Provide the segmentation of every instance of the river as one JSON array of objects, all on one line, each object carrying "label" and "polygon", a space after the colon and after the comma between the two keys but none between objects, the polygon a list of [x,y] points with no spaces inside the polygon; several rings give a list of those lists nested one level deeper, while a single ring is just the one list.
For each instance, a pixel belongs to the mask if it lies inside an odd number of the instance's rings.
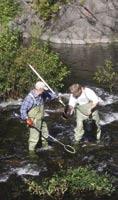
[{"label": "river", "polygon": [[[68,90],[68,86],[73,83],[76,82],[87,85],[88,86],[95,90],[98,95],[103,99],[103,102],[99,109],[101,121],[100,122],[103,132],[102,138],[106,141],[106,146],[101,149],[95,148],[88,150],[84,149],[80,156],[79,152],[75,157],[65,152],[62,147],[56,144],[54,146],[55,152],[43,152],[38,156],[31,158],[28,153],[27,148],[28,130],[26,126],[17,120],[13,116],[13,111],[18,112],[21,101],[1,102],[0,107],[1,107],[0,120],[0,189],[0,199],[4,200],[8,200],[7,195],[8,197],[6,186],[7,182],[14,174],[21,177],[32,176],[39,176],[42,174],[48,173],[50,174],[59,169],[60,166],[65,167],[73,165],[75,162],[77,166],[81,163],[92,165],[97,171],[102,172],[109,172],[117,178],[118,176],[118,150],[117,146],[118,142],[118,94],[116,89],[114,93],[109,93],[108,90],[103,87],[97,85],[93,80],[93,76],[95,72],[98,67],[103,65],[106,59],[111,59],[114,64],[116,71],[118,68],[118,58],[117,54],[118,50],[118,45],[105,45],[101,46],[97,45],[89,45],[85,46],[77,45],[65,45],[53,44],[52,49],[56,51],[59,55],[62,61],[70,67],[71,73],[69,77],[65,80],[65,84],[64,88],[61,92],[65,97]],[[64,121],[61,116],[56,110],[61,105],[56,104],[52,105],[47,105],[46,110],[49,115],[46,118],[49,128],[51,134],[55,137],[67,144],[71,144],[73,138],[73,134],[74,120],[70,120]],[[118,198],[116,195],[108,198],[114,200]]]}]

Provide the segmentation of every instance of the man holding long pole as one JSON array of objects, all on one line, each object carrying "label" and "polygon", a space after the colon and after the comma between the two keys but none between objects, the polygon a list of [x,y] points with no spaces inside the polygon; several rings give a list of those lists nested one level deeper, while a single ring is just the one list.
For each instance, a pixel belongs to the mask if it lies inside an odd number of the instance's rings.
[{"label": "man holding long pole", "polygon": [[[34,89],[31,91],[29,93],[25,98],[23,102],[22,103],[20,110],[21,116],[22,119],[26,121],[26,123],[30,126],[34,126],[41,131],[44,137],[42,137],[43,142],[42,140],[43,147],[47,147],[48,145],[47,140],[44,140],[44,138],[49,138],[48,137],[48,129],[46,124],[44,120],[44,105],[47,100],[51,100],[55,98],[58,98],[59,101],[64,107],[65,105],[61,99],[59,97],[45,81],[40,75],[34,68],[32,65],[28,64],[28,65],[30,68],[41,81],[38,81],[35,85]],[[39,134],[40,134],[37,130],[30,127],[29,144],[29,151],[33,151],[35,150],[40,137]],[[48,148],[49,150],[49,147]]]},{"label": "man holding long pole", "polygon": [[[48,129],[45,121],[44,120],[44,105],[47,100],[51,100],[57,97],[54,93],[50,92],[44,83],[45,82],[39,81],[35,84],[33,91],[32,89],[23,101],[20,110],[21,118],[26,121],[27,125],[29,125],[30,129],[29,138],[29,150],[30,152],[34,152],[36,148],[40,136],[40,132],[35,129],[31,128],[30,126],[34,125],[37,129],[41,130],[42,133],[45,138],[48,138]],[[49,148],[47,140],[44,140],[42,136],[42,144],[44,148]]]},{"label": "man holding long pole", "polygon": [[[31,64],[28,64],[28,65],[30,68],[36,75],[45,85],[53,94],[55,94],[54,90],[51,88],[41,76],[34,68]],[[66,105],[64,103],[61,99],[61,97],[60,99],[58,95],[58,99],[60,103],[64,106]]]}]

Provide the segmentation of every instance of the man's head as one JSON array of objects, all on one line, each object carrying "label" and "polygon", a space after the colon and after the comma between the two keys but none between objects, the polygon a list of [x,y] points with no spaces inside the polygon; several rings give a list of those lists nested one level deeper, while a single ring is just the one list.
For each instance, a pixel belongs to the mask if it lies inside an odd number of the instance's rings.
[{"label": "man's head", "polygon": [[76,98],[80,96],[82,92],[82,86],[79,84],[74,84],[70,86],[69,89],[70,93],[73,94],[74,97]]},{"label": "man's head", "polygon": [[36,90],[39,94],[44,92],[45,90],[49,90],[48,89],[45,84],[41,81],[39,81],[35,84],[35,88]]}]

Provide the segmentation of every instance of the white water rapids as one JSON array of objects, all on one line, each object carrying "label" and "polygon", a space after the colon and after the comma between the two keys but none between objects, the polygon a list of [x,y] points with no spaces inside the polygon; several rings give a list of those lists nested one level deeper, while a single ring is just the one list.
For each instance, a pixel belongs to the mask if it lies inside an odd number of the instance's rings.
[{"label": "white water rapids", "polygon": [[[111,94],[107,92],[100,88],[93,88],[98,95],[102,100],[100,105],[103,109],[100,110],[100,115],[101,113],[102,118],[100,122],[101,125],[110,124],[111,122],[118,121],[118,113],[116,109],[116,111],[111,108],[111,105],[116,104],[117,104],[118,100],[118,96],[116,95]],[[9,177],[12,173],[17,173],[19,175],[31,175],[35,176],[39,175],[40,171],[40,169],[36,166],[38,165],[31,164],[27,164],[21,167],[11,168],[9,172],[4,173],[0,175],[0,182],[5,182]],[[7,102],[2,102],[0,105],[0,106],[2,109],[11,107],[12,106],[16,106],[21,105],[22,99],[18,99],[20,100],[11,100]],[[68,99],[69,95],[67,94],[62,94],[62,98],[63,97],[67,99]],[[105,108],[106,106],[110,106],[110,110],[108,109],[107,111]],[[52,109],[46,111],[52,112],[55,112],[55,110],[50,110]],[[58,122],[57,123],[58,125]]]}]

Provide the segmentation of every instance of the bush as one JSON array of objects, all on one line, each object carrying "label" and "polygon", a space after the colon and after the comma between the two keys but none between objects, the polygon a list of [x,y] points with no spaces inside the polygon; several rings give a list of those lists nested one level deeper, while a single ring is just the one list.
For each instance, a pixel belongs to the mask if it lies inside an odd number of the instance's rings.
[{"label": "bush", "polygon": [[34,44],[35,45],[31,45],[28,49],[26,48],[24,48],[20,49],[20,50],[17,57],[16,56],[15,64],[17,72],[17,81],[18,79],[17,86],[18,90],[19,88],[20,93],[24,93],[29,90],[29,89],[32,85],[37,79],[37,77],[28,66],[28,63],[35,67],[35,68],[37,71],[48,84],[53,88],[62,88],[63,86],[63,79],[68,75],[69,71],[68,71],[66,66],[60,61],[59,56],[55,53],[49,50],[49,47],[46,45],[39,48],[39,47]]},{"label": "bush", "polygon": [[72,0],[35,0],[35,9],[36,9],[38,10],[41,17],[45,20],[49,20],[54,14],[58,13],[59,10],[61,5],[67,3],[68,3]]},{"label": "bush", "polygon": [[[13,81],[13,77],[15,76],[15,72],[13,72],[14,58],[15,60],[17,53],[18,48],[19,50],[20,44],[20,34],[17,30],[15,31],[10,31],[7,27],[0,35],[0,50],[1,48],[0,55],[0,82],[3,84],[0,84],[0,92],[2,96],[8,95],[9,91],[14,90],[15,85],[15,81]],[[12,88],[11,86],[12,83]]]},{"label": "bush", "polygon": [[[19,4],[14,0],[2,0],[4,1],[0,1],[0,12],[1,26],[2,30],[0,34],[0,82],[2,83],[0,86],[0,93],[1,97],[6,98],[13,97],[11,98],[16,98],[23,95],[25,93],[26,93],[37,79],[36,75],[32,73],[31,69],[28,68],[28,63],[29,63],[36,67],[36,69],[45,80],[54,88],[58,88],[63,86],[63,79],[68,75],[69,71],[68,71],[66,66],[61,62],[57,54],[49,50],[48,46],[40,47],[35,44],[30,44],[32,45],[27,48],[23,48],[21,42],[22,44],[20,33],[18,30],[10,30],[6,25],[17,13],[19,9]],[[57,1],[52,1],[44,0],[46,1],[42,1],[41,0],[42,4],[48,2],[50,6],[54,6],[53,11],[56,10]]]},{"label": "bush", "polygon": [[105,195],[111,195],[115,189],[114,188],[111,182],[111,178],[106,174],[107,175],[98,175],[95,171],[88,168],[89,167],[83,168],[84,167],[80,167],[76,169],[69,169],[66,174],[64,171],[63,171],[56,175],[53,175],[51,179],[45,179],[42,183],[38,183],[34,181],[30,180],[26,180],[26,184],[28,185],[28,190],[31,194],[35,194],[43,198],[44,200],[46,195],[53,197],[53,199],[63,199],[65,192],[66,192],[70,193],[72,197],[77,196],[79,197],[79,194],[85,193],[89,191],[89,192],[93,192],[94,194],[98,196]]},{"label": "bush", "polygon": [[68,170],[68,175],[66,179],[69,185],[70,188],[71,186],[71,191],[74,193],[80,191],[95,191],[93,192],[97,195],[106,195],[104,194],[110,195],[114,190],[114,189],[112,185],[110,177],[106,174],[107,175],[100,175],[95,172],[97,171],[92,170],[87,167],[85,168],[80,167],[80,168],[72,170]]},{"label": "bush", "polygon": [[17,13],[19,9],[19,4],[14,0],[1,0],[0,3],[0,21],[1,19],[0,23],[3,24],[8,22],[15,16],[16,16]]},{"label": "bush", "polygon": [[111,90],[109,91],[112,92],[112,90],[116,83],[118,79],[118,72],[115,72],[113,64],[111,60],[105,60],[105,62],[104,66],[96,71],[94,75],[94,78],[93,78],[98,84],[102,84],[104,86],[109,88],[107,89]]},{"label": "bush", "polygon": [[18,48],[19,50],[20,44],[20,32],[17,30],[12,31],[7,28],[3,31],[5,32],[1,32],[0,37],[0,50],[1,48],[0,55],[0,65],[4,66],[8,64],[9,65],[11,63],[13,63],[13,61],[17,53]]},{"label": "bush", "polygon": [[37,77],[31,70],[28,66],[28,63],[33,65],[40,74],[48,83],[51,87],[55,88],[59,88],[63,87],[63,79],[68,75],[69,71],[68,71],[66,66],[61,62],[57,54],[56,54],[48,49],[50,48],[46,45],[44,46],[40,46],[40,47],[35,44],[31,44],[31,46],[27,48],[22,47],[20,43],[20,33],[17,31],[12,32],[7,29],[6,32],[2,33],[0,36],[1,41],[0,46],[1,50],[0,55],[0,80],[2,84],[0,86],[0,92],[2,97],[6,97],[7,98],[9,97],[16,98],[23,95],[25,93],[31,88],[37,79]]}]

